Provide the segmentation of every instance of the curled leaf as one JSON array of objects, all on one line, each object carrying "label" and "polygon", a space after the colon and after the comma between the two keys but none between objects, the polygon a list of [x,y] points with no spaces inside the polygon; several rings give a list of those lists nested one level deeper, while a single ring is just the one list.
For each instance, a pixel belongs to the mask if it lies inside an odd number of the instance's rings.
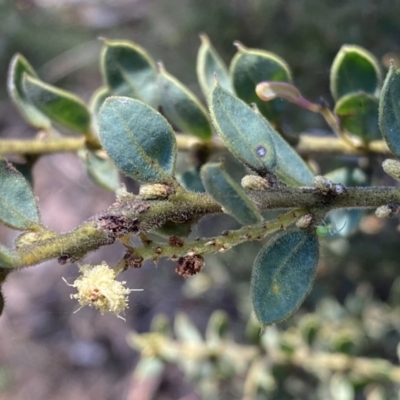
[{"label": "curled leaf", "polygon": [[278,56],[270,52],[256,49],[249,49],[239,43],[236,43],[238,50],[231,63],[230,72],[234,88],[238,96],[248,104],[255,103],[265,117],[270,120],[276,120],[287,104],[285,100],[278,98],[266,103],[258,97],[255,90],[258,83],[265,81],[272,81],[291,82],[291,73],[289,67],[285,61]]},{"label": "curled leaf", "polygon": [[128,41],[110,40],[105,40],[101,58],[101,69],[103,78],[111,93],[115,95],[131,97],[142,101],[157,109],[159,102],[157,88],[157,71],[154,61],[148,53],[140,46],[134,43]]},{"label": "curled leaf", "polygon": [[91,120],[89,111],[83,101],[73,94],[42,82],[37,79],[25,74],[23,80],[23,85],[26,95],[33,105],[51,120],[66,128],[79,133],[86,134],[90,133],[90,126]]},{"label": "curled leaf", "polygon": [[367,93],[374,94],[378,91],[381,83],[381,73],[378,61],[371,53],[359,46],[353,45],[343,45],[336,56],[331,68],[330,81],[330,86],[332,95],[336,100],[345,95],[352,92],[363,91]]},{"label": "curled leaf", "polygon": [[20,54],[16,54],[12,59],[9,67],[7,85],[10,97],[26,121],[34,127],[46,130],[50,128],[51,124],[50,120],[33,105],[27,96],[23,87],[23,76],[26,74],[36,78],[38,76],[32,67],[24,57]]},{"label": "curled leaf", "polygon": [[227,67],[211,43],[211,42],[207,35],[203,34],[200,35],[201,43],[197,57],[197,77],[204,95],[207,97],[212,89],[214,85],[216,75],[222,87],[226,90],[232,93],[233,89]]}]

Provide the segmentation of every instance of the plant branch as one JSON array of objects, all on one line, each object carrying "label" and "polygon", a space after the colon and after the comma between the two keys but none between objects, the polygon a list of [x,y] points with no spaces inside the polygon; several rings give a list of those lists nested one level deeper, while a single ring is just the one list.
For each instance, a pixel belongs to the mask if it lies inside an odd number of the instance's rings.
[{"label": "plant branch", "polygon": [[[317,154],[340,154],[360,156],[371,154],[391,155],[391,153],[387,145],[383,140],[371,141],[366,148],[356,148],[348,144],[339,138],[333,137],[318,137],[307,134],[301,134],[298,143],[295,148],[299,153],[304,155]],[[42,140],[38,139],[15,140],[13,139],[0,139],[0,156],[13,155],[38,154],[46,154],[62,152],[75,152],[86,148],[87,142],[83,137],[72,138],[62,137]],[[184,134],[176,134],[178,149],[182,151],[190,151],[200,148],[204,148],[211,152],[226,151],[226,148],[222,140],[218,137],[213,137],[212,142],[204,142],[193,136]],[[90,143],[91,147],[96,148],[101,148],[99,143]]]},{"label": "plant branch", "polygon": [[285,229],[299,218],[308,212],[305,210],[293,210],[293,211],[280,215],[276,219],[251,226],[245,226],[236,230],[224,231],[220,236],[212,238],[202,238],[198,240],[190,242],[179,241],[178,244],[169,244],[152,243],[148,246],[132,249],[134,256],[144,259],[151,259],[154,261],[161,257],[167,257],[173,259],[190,254],[200,255],[205,253],[218,252],[223,252],[241,243],[253,240],[261,240],[271,233],[281,229]]},{"label": "plant branch", "polygon": [[[104,245],[112,244],[115,240],[130,234],[140,235],[161,226],[168,221],[174,221],[180,223],[194,223],[204,216],[222,211],[220,206],[207,194],[199,194],[178,189],[168,200],[144,200],[139,196],[130,195],[117,201],[104,212],[96,215],[72,231],[60,234],[44,235],[33,242],[28,243],[20,242],[15,251],[13,267],[33,265],[57,257],[60,263],[75,262],[91,251],[95,250]],[[168,245],[154,244],[138,249],[134,249],[134,254],[144,258],[156,259],[160,256],[174,257],[180,254],[222,251],[248,240],[262,239],[268,233],[287,226],[300,216],[315,210],[327,212],[339,208],[376,208],[382,205],[400,203],[400,188],[390,187],[358,187],[348,188],[341,194],[325,194],[315,188],[303,188],[284,187],[276,189],[270,189],[262,191],[247,191],[261,210],[293,209],[301,211],[292,212],[260,225],[244,227],[236,231],[231,231],[217,238],[203,239],[198,242],[183,243],[181,248]]]}]

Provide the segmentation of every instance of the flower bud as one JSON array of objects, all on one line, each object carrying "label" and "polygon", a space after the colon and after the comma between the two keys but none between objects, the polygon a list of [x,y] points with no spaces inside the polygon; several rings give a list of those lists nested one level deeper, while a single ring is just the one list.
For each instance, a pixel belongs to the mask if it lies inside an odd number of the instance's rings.
[{"label": "flower bud", "polygon": [[265,190],[269,188],[270,186],[269,182],[265,179],[259,176],[253,175],[247,175],[243,177],[241,181],[241,185],[244,189],[249,190],[254,190],[252,191],[259,190]]},{"label": "flower bud", "polygon": [[387,204],[389,205],[384,205],[377,208],[375,212],[375,215],[379,218],[393,217],[395,215],[399,213],[400,209],[400,205],[398,204]]},{"label": "flower bud", "polygon": [[312,103],[303,97],[297,87],[289,83],[285,82],[278,82],[270,81],[268,82],[263,82],[259,83],[256,87],[256,92],[260,99],[265,101],[269,101],[278,98],[282,98],[290,102],[295,104],[300,107],[304,108],[313,112],[320,112],[320,107],[318,104]]},{"label": "flower bud", "polygon": [[309,228],[312,224],[314,220],[314,216],[311,214],[306,214],[298,219],[296,223],[296,226],[300,229],[305,229]]},{"label": "flower bud", "polygon": [[386,159],[382,164],[382,166],[385,172],[393,178],[398,181],[400,181],[400,161],[392,159]]},{"label": "flower bud", "polygon": [[158,200],[165,199],[169,197],[169,195],[173,194],[174,192],[172,188],[164,184],[150,184],[148,185],[144,185],[140,187],[139,195],[145,200]]}]

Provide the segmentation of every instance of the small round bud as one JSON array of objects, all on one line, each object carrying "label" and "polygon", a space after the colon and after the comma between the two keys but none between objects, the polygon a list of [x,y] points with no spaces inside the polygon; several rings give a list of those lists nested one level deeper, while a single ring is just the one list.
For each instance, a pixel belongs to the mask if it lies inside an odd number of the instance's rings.
[{"label": "small round bud", "polygon": [[385,172],[393,178],[398,181],[400,181],[400,161],[392,159],[386,159],[382,164],[382,166]]},{"label": "small round bud", "polygon": [[306,214],[298,219],[296,223],[296,226],[300,229],[305,229],[309,228],[312,224],[314,220],[314,216],[311,214]]},{"label": "small round bud", "polygon": [[152,184],[148,185],[144,185],[140,187],[139,195],[145,200],[158,200],[165,199],[169,197],[169,195],[173,194],[174,192],[172,188],[166,185],[162,184]]},{"label": "small round bud", "polygon": [[322,176],[315,176],[313,180],[313,185],[325,195],[340,195],[345,193],[346,189],[344,185],[340,183],[334,183],[328,179]]},{"label": "small round bud", "polygon": [[375,215],[379,218],[393,217],[395,215],[399,213],[400,209],[400,205],[396,204],[387,204],[389,205],[384,205],[377,208],[375,212]]},{"label": "small round bud", "polygon": [[313,178],[313,183],[314,187],[318,189],[322,192],[326,193],[331,192],[334,187],[334,184],[328,179],[322,176],[318,175]]},{"label": "small round bud", "polygon": [[126,187],[123,183],[120,188],[117,189],[115,193],[116,195],[116,200],[119,202],[131,201],[132,200],[136,197],[135,196],[134,194],[129,192],[126,189]]},{"label": "small round bud", "polygon": [[259,176],[253,175],[247,175],[243,177],[241,181],[241,185],[244,189],[249,190],[254,190],[252,191],[259,190],[265,190],[269,188],[270,188],[270,183],[265,179]]}]

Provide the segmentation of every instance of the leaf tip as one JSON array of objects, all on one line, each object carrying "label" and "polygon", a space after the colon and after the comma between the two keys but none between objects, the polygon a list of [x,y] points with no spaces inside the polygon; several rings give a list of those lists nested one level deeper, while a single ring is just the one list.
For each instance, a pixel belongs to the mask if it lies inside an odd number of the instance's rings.
[{"label": "leaf tip", "polygon": [[247,50],[247,48],[239,41],[234,41],[233,44],[237,49],[238,51],[243,52]]}]

